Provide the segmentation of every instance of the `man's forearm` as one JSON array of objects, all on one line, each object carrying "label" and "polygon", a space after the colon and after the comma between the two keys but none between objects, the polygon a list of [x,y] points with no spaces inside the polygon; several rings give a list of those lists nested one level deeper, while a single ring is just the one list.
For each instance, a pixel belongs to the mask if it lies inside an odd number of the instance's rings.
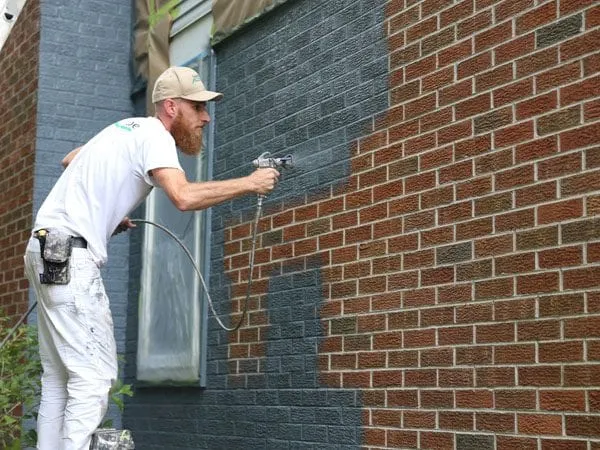
[{"label": "man's forearm", "polygon": [[177,208],[184,211],[205,209],[225,201],[244,195],[255,192],[253,185],[248,176],[240,178],[217,181],[211,181],[192,183],[188,183],[180,192],[177,199],[174,203]]}]

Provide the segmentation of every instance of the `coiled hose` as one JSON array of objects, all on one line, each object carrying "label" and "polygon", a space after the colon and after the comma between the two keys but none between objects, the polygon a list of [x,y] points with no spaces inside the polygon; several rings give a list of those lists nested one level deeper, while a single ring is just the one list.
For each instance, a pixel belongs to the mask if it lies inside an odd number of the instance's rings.
[{"label": "coiled hose", "polygon": [[[129,219],[134,223],[142,223],[151,225],[161,230],[177,242],[189,259],[191,264],[200,280],[210,307],[211,311],[221,328],[226,331],[233,332],[238,330],[241,326],[248,309],[249,299],[252,285],[258,225],[259,220],[262,214],[262,204],[265,196],[259,194],[252,233],[252,241],[249,266],[249,276],[244,304],[243,309],[240,315],[239,319],[233,327],[229,327],[223,323],[216,311],[207,286],[200,270],[192,254],[182,241],[172,232],[164,226],[149,220],[143,219]],[[0,344],[0,351],[14,334],[19,327],[33,311],[37,305],[37,299],[20,318]]]}]

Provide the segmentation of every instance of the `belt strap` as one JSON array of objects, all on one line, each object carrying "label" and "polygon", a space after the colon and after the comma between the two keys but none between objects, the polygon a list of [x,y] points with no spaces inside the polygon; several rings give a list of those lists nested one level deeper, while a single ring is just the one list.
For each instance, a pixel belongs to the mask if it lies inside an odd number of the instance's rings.
[{"label": "belt strap", "polygon": [[73,249],[74,248],[87,248],[87,242],[84,238],[80,237],[72,237],[71,241]]},{"label": "belt strap", "polygon": [[[78,237],[72,236],[71,239],[71,244],[73,248],[87,248],[87,241],[82,237]],[[34,232],[34,237],[38,239],[48,233],[48,231],[44,229],[41,229]]]}]

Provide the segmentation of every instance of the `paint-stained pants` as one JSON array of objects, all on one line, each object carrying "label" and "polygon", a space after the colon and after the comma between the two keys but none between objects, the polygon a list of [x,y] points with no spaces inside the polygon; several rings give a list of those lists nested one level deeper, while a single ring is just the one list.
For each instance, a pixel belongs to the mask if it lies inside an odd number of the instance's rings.
[{"label": "paint-stained pants", "polygon": [[117,361],[112,318],[100,271],[92,259],[87,249],[73,247],[70,266],[71,282],[67,285],[49,285],[40,283],[39,274],[43,272],[43,265],[40,255],[39,240],[31,238],[25,256],[26,275],[36,292],[38,304],[39,351],[43,369],[41,402],[38,417],[38,450],[88,450],[92,434],[101,422],[107,409],[109,389],[117,376]]}]

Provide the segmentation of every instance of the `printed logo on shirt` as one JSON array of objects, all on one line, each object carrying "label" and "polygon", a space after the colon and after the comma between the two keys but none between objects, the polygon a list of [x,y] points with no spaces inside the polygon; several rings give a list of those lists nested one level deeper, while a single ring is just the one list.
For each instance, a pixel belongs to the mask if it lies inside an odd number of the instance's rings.
[{"label": "printed logo on shirt", "polygon": [[125,123],[119,122],[115,122],[115,126],[123,130],[128,131],[130,132],[139,127],[141,125],[133,121],[128,121],[130,122],[123,122]]}]

